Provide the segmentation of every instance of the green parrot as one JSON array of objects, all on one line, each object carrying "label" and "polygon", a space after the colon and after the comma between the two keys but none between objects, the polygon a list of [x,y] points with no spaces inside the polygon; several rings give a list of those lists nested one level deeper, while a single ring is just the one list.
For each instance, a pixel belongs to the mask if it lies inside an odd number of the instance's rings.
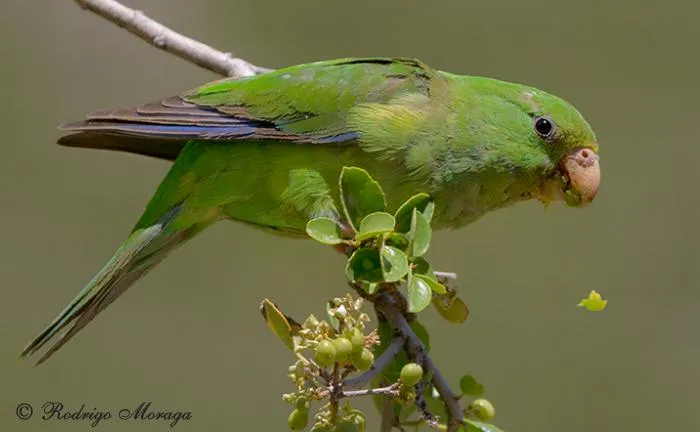
[{"label": "green parrot", "polygon": [[233,220],[286,236],[304,237],[307,220],[321,216],[339,219],[338,177],[343,166],[358,166],[368,171],[385,189],[389,209],[393,211],[405,200],[418,192],[430,193],[435,202],[434,229],[455,228],[469,224],[486,213],[522,201],[537,199],[543,202],[562,201],[573,207],[584,207],[596,197],[600,181],[598,146],[594,133],[582,115],[566,101],[536,88],[482,77],[457,75],[433,69],[418,60],[399,58],[349,58],[298,65],[251,77],[219,80],[177,96],[143,106],[94,112],[84,121],[62,125],[60,129],[77,132],[59,139],[63,146],[123,151],[175,161],[123,245],[73,300],[23,351],[22,356],[31,355],[59,334],[63,333],[36,363],[46,360],[119,296],[174,249],[219,220]]}]

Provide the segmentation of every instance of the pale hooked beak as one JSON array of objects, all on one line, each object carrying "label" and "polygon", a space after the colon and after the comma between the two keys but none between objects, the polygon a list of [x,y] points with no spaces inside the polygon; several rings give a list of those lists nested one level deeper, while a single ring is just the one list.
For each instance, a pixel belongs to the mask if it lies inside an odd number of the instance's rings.
[{"label": "pale hooked beak", "polygon": [[561,163],[561,172],[564,178],[565,184],[562,191],[564,195],[564,200],[568,206],[578,207],[582,207],[591,203],[598,193],[600,184],[600,170],[599,157],[596,151],[589,147],[580,147],[573,150],[565,157]]}]

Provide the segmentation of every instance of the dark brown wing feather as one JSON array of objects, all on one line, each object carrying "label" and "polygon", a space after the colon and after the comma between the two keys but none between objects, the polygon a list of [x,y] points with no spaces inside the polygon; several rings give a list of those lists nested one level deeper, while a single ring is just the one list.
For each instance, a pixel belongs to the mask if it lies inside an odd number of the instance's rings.
[{"label": "dark brown wing feather", "polygon": [[189,103],[178,97],[172,97],[161,101],[135,107],[103,110],[89,114],[84,121],[70,123],[59,126],[59,130],[79,132],[59,138],[58,144],[69,147],[103,149],[134,153],[173,161],[189,139],[234,139],[249,136],[256,133],[262,136],[269,133],[279,139],[281,134],[272,123],[258,120],[238,118],[230,114],[221,112],[209,107]]}]

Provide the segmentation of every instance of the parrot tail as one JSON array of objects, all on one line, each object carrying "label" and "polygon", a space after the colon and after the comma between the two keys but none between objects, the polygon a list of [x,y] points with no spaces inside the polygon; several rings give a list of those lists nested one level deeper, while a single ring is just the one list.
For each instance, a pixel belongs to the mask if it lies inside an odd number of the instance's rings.
[{"label": "parrot tail", "polygon": [[175,231],[167,229],[169,225],[180,212],[181,206],[177,206],[162,217],[154,225],[134,230],[106,264],[78,294],[73,300],[40,334],[25,347],[20,357],[25,357],[33,354],[59,333],[67,328],[65,332],[46,352],[36,364],[41,364],[66,343],[98,314],[157,264],[166,257],[169,252],[201,230],[196,224],[188,229]]}]

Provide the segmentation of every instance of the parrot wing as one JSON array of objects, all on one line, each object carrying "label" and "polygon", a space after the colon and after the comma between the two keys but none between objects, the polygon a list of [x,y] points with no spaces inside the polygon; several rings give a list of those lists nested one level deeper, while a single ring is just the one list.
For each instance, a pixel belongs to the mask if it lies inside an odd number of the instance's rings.
[{"label": "parrot wing", "polygon": [[90,115],[83,121],[62,125],[59,129],[78,132],[59,139],[58,143],[65,146],[117,150],[174,160],[188,140],[251,140],[270,139],[298,143],[348,145],[355,142],[358,133],[347,121],[348,113],[356,106],[369,103],[388,104],[398,96],[414,93],[429,96],[435,71],[417,60],[398,58],[364,58],[331,60],[295,66],[260,75],[238,79],[229,78],[213,82],[178,96],[136,107],[98,111]]}]

